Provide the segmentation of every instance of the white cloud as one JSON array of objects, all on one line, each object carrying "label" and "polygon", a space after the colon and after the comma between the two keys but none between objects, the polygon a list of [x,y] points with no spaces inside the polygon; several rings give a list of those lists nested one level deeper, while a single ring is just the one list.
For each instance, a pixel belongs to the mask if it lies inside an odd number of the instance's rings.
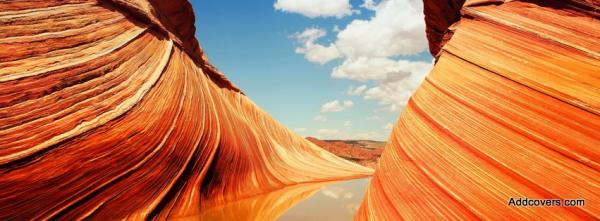
[{"label": "white cloud", "polygon": [[362,81],[372,80],[387,81],[396,81],[408,77],[413,74],[419,74],[426,73],[431,67],[431,62],[400,60],[395,60],[388,58],[361,57],[354,59],[354,58],[345,60],[340,66],[335,67],[332,73],[332,77]]},{"label": "white cloud", "polygon": [[354,103],[352,101],[348,100],[341,102],[339,100],[335,100],[326,103],[321,106],[321,112],[340,112],[352,107],[353,107]]},{"label": "white cloud", "polygon": [[383,128],[383,129],[388,130],[389,130],[393,129],[394,125],[392,123],[388,123],[384,125]]},{"label": "white cloud", "polygon": [[364,0],[362,5],[360,6],[362,7],[373,11],[377,9],[377,4],[372,0]]},{"label": "white cloud", "polygon": [[351,15],[355,13],[360,13],[356,10],[353,10],[349,0],[276,0],[274,4],[274,8],[281,11],[285,12],[298,13],[310,18],[323,17],[334,17],[341,18],[345,16]]},{"label": "white cloud", "polygon": [[367,85],[362,85],[357,87],[353,86],[350,86],[348,89],[346,93],[347,95],[356,96],[363,95],[367,88]]},{"label": "white cloud", "polygon": [[311,62],[315,63],[324,64],[328,62],[341,56],[337,48],[331,44],[329,46],[325,46],[315,43],[319,39],[326,36],[327,32],[323,29],[317,28],[306,28],[303,32],[292,35],[291,38],[293,38],[302,45],[296,48],[295,52],[299,54],[304,54],[305,59]]},{"label": "white cloud", "polygon": [[374,81],[376,85],[364,91],[364,98],[370,100],[376,100],[386,111],[397,112],[405,105],[409,98],[423,80],[431,68],[433,64],[432,62],[398,60],[394,60],[387,58],[368,58],[364,57],[356,60],[350,59],[346,60],[343,64],[335,68],[332,75],[337,78],[345,78],[360,81],[370,80]]},{"label": "white cloud", "polygon": [[425,62],[412,62],[399,62],[406,67],[405,70],[410,71],[410,74],[392,74],[382,80],[378,81],[377,85],[368,89],[365,93],[364,99],[375,100],[384,108],[382,109],[392,112],[399,112],[405,105],[412,94],[419,86],[431,68],[433,64]]},{"label": "white cloud", "polygon": [[299,132],[305,132],[309,129],[305,128],[295,128],[294,131]]},{"label": "white cloud", "polygon": [[364,85],[348,91],[347,95],[364,95],[365,99],[374,100],[378,102],[384,110],[396,112],[402,109],[410,96],[418,86],[433,65],[431,61],[412,61],[398,58],[398,56],[409,56],[424,52],[427,48],[427,43],[423,13],[423,5],[421,0],[382,0],[377,2],[372,0],[364,0],[361,7],[374,11],[375,15],[368,20],[356,19],[337,32],[335,41],[325,46],[315,42],[320,38],[324,37],[327,33],[321,29],[307,29],[295,39],[303,45],[295,50],[304,55],[307,60],[315,63],[324,64],[339,58],[344,60],[341,64],[334,68],[331,74],[333,78],[348,79],[363,82],[370,82],[371,87]]},{"label": "white cloud", "polygon": [[[417,0],[384,0],[375,6],[373,1],[364,4],[375,10],[375,15],[369,20],[355,19],[343,29],[338,31],[335,42],[326,47],[321,45],[320,47],[333,51],[335,47],[340,56],[353,59],[364,57],[378,58],[402,55],[413,55],[423,51],[428,47],[427,40],[425,34],[425,27],[423,15],[423,5],[421,1]],[[308,40],[316,46],[315,41],[327,34],[323,29],[313,28],[309,28],[299,35],[309,36],[312,38],[295,38],[300,42],[304,43]],[[318,61],[308,60],[314,62]]]},{"label": "white cloud", "polygon": [[369,116],[365,119],[370,120],[376,121],[383,120],[383,117],[382,117],[378,115],[373,115]]},{"label": "white cloud", "polygon": [[328,120],[327,117],[320,115],[318,115],[314,117],[314,120],[320,122],[326,122]]},{"label": "white cloud", "polygon": [[335,44],[344,56],[349,57],[359,57],[363,56],[376,57],[383,57],[401,55],[409,55],[418,53],[427,49],[428,44],[425,34],[425,26],[423,16],[423,5],[421,0],[385,0],[370,8],[375,9],[375,15],[369,20],[364,20],[358,19],[353,21],[343,30],[338,33]]}]

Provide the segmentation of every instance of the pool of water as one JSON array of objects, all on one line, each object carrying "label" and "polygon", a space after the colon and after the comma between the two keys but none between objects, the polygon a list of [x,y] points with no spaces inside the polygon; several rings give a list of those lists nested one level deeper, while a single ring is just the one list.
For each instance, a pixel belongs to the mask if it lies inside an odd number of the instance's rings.
[{"label": "pool of water", "polygon": [[361,203],[366,191],[370,179],[357,179],[353,180],[331,183],[322,187],[311,196],[293,206],[277,219],[279,221],[298,221],[317,220],[340,221],[349,221],[353,219]]},{"label": "pool of water", "polygon": [[291,186],[271,192],[247,198],[216,207],[204,210],[199,216],[190,217],[186,217],[180,220],[200,220],[223,221],[227,220],[268,221],[272,220],[285,221],[309,221],[313,220],[342,221],[347,221],[352,220],[358,209],[368,186],[369,179],[356,179],[343,181],[302,184]]}]

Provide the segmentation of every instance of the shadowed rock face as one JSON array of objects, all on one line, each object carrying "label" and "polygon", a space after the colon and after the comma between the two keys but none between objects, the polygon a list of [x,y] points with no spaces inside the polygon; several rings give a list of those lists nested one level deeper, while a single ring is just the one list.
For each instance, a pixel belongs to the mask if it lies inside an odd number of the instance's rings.
[{"label": "shadowed rock face", "polygon": [[[449,5],[436,5],[442,1],[425,0],[428,33],[437,30],[429,37],[432,53],[439,56],[435,67],[410,100],[403,112],[384,151],[356,220],[409,220],[480,219],[533,220],[541,218],[551,220],[594,220],[600,218],[600,174],[599,168],[600,146],[600,37],[599,3],[595,1],[468,1],[460,8],[455,1],[444,1]],[[509,206],[510,198],[549,199],[585,199],[586,205],[577,207],[553,206]],[[451,33],[441,42],[439,32]],[[453,31],[438,29],[450,26]],[[458,20],[453,16],[460,13],[462,17]]]},{"label": "shadowed rock face", "polygon": [[81,0],[59,1],[0,1],[0,220],[21,220],[58,218],[67,220],[86,218],[105,220],[191,217],[211,208],[235,200],[273,191],[294,184],[369,176],[372,170],[347,161],[327,152],[289,131],[261,110],[246,97],[215,68],[210,65],[194,37],[193,13],[187,1],[147,1],[137,0],[91,1]]},{"label": "shadowed rock face", "polygon": [[448,28],[460,19],[460,10],[465,0],[424,0],[424,11],[428,13],[425,14],[426,28],[426,34],[429,41],[429,49],[431,54],[437,57],[443,45],[448,41],[452,34],[452,30]]}]

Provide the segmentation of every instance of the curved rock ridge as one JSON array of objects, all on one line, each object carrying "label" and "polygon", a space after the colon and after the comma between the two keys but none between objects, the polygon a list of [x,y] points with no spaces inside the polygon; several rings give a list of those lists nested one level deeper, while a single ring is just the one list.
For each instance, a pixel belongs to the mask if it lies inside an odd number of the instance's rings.
[{"label": "curved rock ridge", "polygon": [[201,209],[274,191],[290,185],[368,176],[373,170],[349,162],[321,149],[285,128],[256,106],[207,61],[194,37],[193,14],[187,1],[162,1],[21,0],[0,2],[0,220],[91,219],[105,220],[122,219],[169,219],[199,215]]},{"label": "curved rock ridge", "polygon": [[[598,15],[599,1],[468,1],[460,8],[461,20],[454,20],[456,1],[446,1],[448,5],[435,5],[441,1],[425,0],[428,29],[446,35],[443,41],[437,35],[429,38],[433,54],[439,56],[436,65],[417,91],[413,95],[400,117],[381,158],[356,220],[540,220],[600,220],[600,108],[600,22]],[[565,201],[560,205],[541,206],[541,202],[528,201],[538,206],[516,204],[525,199],[585,199],[585,206],[565,206]],[[439,30],[449,26],[449,30]]]}]

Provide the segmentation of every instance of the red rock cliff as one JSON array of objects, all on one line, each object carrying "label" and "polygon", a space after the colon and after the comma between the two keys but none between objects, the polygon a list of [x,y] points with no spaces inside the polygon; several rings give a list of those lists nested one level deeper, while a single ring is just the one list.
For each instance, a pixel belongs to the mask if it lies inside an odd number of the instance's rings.
[{"label": "red rock cliff", "polygon": [[[393,130],[356,220],[537,220],[596,220],[600,218],[600,132],[600,26],[598,1],[539,1],[535,0],[495,1],[488,0],[468,1],[461,7],[459,1],[443,1],[425,0],[425,11],[431,53],[439,57],[435,67],[410,100]],[[584,199],[586,205],[574,206],[556,206],[529,206],[509,205],[511,199]]]},{"label": "red rock cliff", "polygon": [[215,68],[209,64],[194,36],[193,13],[186,0],[167,1],[124,0],[104,1],[82,0],[20,1],[0,1],[0,220],[85,219],[109,220],[118,219],[162,219],[196,215],[202,210],[221,203],[271,191],[293,184],[367,176],[372,170],[346,161],[319,148],[285,128],[261,110],[246,97]]}]

